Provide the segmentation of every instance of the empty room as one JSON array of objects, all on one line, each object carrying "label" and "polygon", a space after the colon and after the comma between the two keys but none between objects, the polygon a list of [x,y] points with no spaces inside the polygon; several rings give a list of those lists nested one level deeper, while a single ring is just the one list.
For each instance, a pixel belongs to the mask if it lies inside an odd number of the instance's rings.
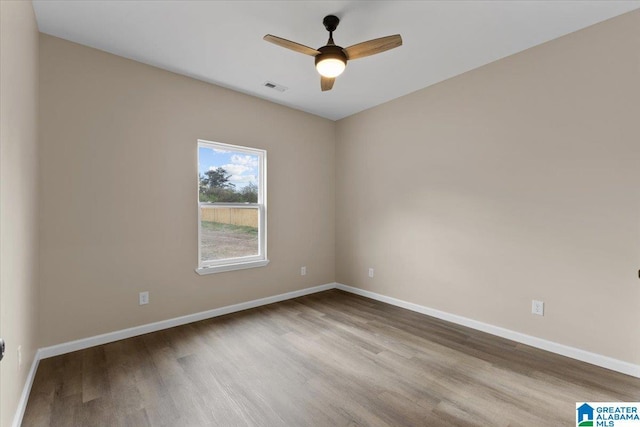
[{"label": "empty room", "polygon": [[45,426],[640,426],[640,1],[122,1],[0,0],[0,427]]}]

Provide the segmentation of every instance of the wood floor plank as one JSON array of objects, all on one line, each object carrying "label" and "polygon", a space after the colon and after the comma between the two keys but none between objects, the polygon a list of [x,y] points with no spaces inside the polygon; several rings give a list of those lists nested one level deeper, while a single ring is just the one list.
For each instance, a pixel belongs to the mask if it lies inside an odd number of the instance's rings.
[{"label": "wood floor plank", "polygon": [[640,380],[491,335],[341,291],[332,290],[87,349],[41,361],[27,405],[23,426],[188,426],[314,426],[504,426],[575,425],[575,401],[640,401]]}]

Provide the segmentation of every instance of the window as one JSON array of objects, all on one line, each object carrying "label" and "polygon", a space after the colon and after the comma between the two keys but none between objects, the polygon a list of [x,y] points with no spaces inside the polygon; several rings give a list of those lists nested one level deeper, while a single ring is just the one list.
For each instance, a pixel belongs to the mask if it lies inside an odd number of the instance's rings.
[{"label": "window", "polygon": [[252,148],[198,140],[198,240],[198,274],[205,274],[263,266],[269,262],[266,256],[266,151]]}]

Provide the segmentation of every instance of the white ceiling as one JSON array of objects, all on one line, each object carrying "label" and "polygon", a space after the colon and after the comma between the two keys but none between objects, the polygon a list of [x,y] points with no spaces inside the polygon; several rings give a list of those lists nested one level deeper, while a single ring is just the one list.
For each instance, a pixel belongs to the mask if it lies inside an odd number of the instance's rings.
[{"label": "white ceiling", "polygon": [[[331,119],[336,120],[420,89],[528,48],[640,7],[640,1],[298,1],[168,1],[104,0],[82,1],[34,0],[34,7],[40,31],[85,45]],[[326,44],[328,35],[321,22],[326,14],[335,14],[342,20],[334,36],[336,44],[346,47],[369,39],[400,33],[404,42],[403,46],[384,53],[350,62],[331,91],[322,93],[313,58],[265,42],[261,38],[268,33],[316,48]],[[262,86],[267,80],[289,88],[283,93]]]}]

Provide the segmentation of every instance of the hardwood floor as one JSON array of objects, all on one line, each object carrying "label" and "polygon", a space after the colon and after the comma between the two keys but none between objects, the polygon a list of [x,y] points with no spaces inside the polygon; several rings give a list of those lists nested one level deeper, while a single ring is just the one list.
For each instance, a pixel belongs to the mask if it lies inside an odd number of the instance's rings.
[{"label": "hardwood floor", "polygon": [[586,401],[640,401],[640,380],[617,373],[338,290],[333,290],[91,348],[40,361],[22,426],[420,426],[575,426],[575,403]]}]

